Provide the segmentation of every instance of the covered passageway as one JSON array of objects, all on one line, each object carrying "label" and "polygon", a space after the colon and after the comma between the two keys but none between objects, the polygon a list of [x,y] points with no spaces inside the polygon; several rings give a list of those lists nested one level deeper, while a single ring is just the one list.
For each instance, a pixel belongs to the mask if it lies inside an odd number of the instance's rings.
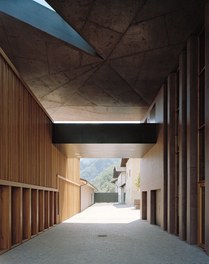
[{"label": "covered passageway", "polygon": [[[70,261],[80,263],[102,259],[114,263],[134,263],[146,256],[142,263],[208,263],[209,247],[209,47],[209,0],[193,0],[97,0],[0,0],[0,255],[0,262],[39,263],[39,257],[46,264],[48,260],[66,263]],[[137,220],[127,224],[114,225],[114,229],[108,229],[112,224],[98,224],[94,232],[93,224],[63,222],[80,213],[80,194],[81,190],[80,171],[80,158],[140,158],[141,215],[143,220]],[[117,211],[126,212],[126,216],[133,213],[127,208],[117,208]],[[102,247],[106,255],[98,255]],[[125,254],[129,248],[133,254]],[[122,247],[122,256],[117,252]],[[94,237],[104,234],[108,237]],[[87,239],[91,247],[86,247]],[[92,210],[101,210],[94,206]]]}]

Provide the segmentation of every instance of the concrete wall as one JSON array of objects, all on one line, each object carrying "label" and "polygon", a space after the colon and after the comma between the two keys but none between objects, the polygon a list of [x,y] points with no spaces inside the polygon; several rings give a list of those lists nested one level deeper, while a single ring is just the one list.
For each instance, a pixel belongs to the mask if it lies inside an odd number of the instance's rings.
[{"label": "concrete wall", "polygon": [[140,159],[134,158],[132,158],[128,160],[126,164],[126,199],[125,203],[129,205],[134,205],[134,200],[136,199],[140,199],[140,191],[137,189],[136,184],[137,177],[141,176],[140,175]]},{"label": "concrete wall", "polygon": [[94,198],[95,203],[99,203],[108,202],[106,203],[118,202],[118,193],[95,193]]},{"label": "concrete wall", "polygon": [[125,195],[126,185],[125,187],[126,181],[126,172],[124,171],[122,172],[121,172],[116,183],[118,187],[117,189],[118,195],[118,202],[121,203],[125,203]]},{"label": "concrete wall", "polygon": [[[159,224],[165,230],[172,234],[174,234],[191,244],[198,244],[204,247],[208,255],[209,253],[209,144],[209,48],[209,1],[206,1],[205,16],[205,22],[200,20],[200,26],[194,34],[188,38],[187,44],[179,57],[179,64],[165,81],[164,87],[157,96],[155,101],[156,105],[156,122],[161,124],[165,121],[164,126],[160,127],[157,143],[141,160],[140,167],[142,199],[142,218],[147,220],[153,224]],[[200,77],[203,74],[197,71],[199,70],[198,64],[200,60],[198,58],[204,50],[204,48],[199,49],[201,41],[200,35],[204,32],[203,27],[205,23],[205,59],[204,78]],[[199,118],[200,109],[203,103],[197,101],[204,90],[205,117],[204,124],[200,127]],[[199,138],[200,130],[205,132],[201,138]],[[200,191],[205,189],[205,197],[204,197],[204,190],[202,196]],[[205,173],[205,179],[199,177]],[[202,90],[198,95],[198,89]],[[202,138],[204,139],[203,144],[201,142]],[[200,156],[205,158],[199,159]],[[155,218],[153,213],[155,210]]]},{"label": "concrete wall", "polygon": [[[158,138],[157,142],[149,152],[141,159],[140,164],[140,186],[141,192],[147,192],[147,219],[150,223],[151,219],[151,190],[162,190],[163,183],[163,126],[160,126]],[[163,124],[163,88],[160,92],[154,101],[155,107],[155,119],[156,123]],[[163,190],[158,196],[158,200],[160,204],[158,207],[161,213],[158,217],[158,222],[161,226],[163,217],[163,212],[162,208],[159,208],[163,206]],[[146,115],[149,116],[149,113]]]},{"label": "concrete wall", "polygon": [[94,204],[94,189],[87,184],[82,186],[81,187],[81,211],[85,210],[87,208],[93,204]]}]

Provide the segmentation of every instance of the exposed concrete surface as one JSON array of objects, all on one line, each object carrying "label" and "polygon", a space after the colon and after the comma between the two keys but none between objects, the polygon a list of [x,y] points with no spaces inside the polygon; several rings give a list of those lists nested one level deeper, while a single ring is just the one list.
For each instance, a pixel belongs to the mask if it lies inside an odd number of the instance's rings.
[{"label": "exposed concrete surface", "polygon": [[111,264],[115,263],[126,264],[185,264],[204,264],[209,263],[209,257],[198,247],[189,245],[175,237],[161,230],[159,227],[150,225],[145,221],[139,219],[139,210],[136,210],[132,207],[123,206],[115,204],[97,204],[92,207],[73,217],[64,223],[59,225],[27,242],[0,256],[0,264],[11,264],[15,263],[26,264],[68,264],[81,264],[85,263],[98,264],[108,263]]},{"label": "exposed concrete surface", "polygon": [[197,29],[203,16],[203,7],[204,1],[200,0],[122,0],[96,0],[46,0],[57,12],[68,23],[94,48],[100,56],[91,56],[60,40],[12,17],[0,12],[0,45],[7,54],[35,95],[54,121],[137,121],[143,118],[169,73],[175,69],[178,62],[179,55],[184,46],[189,35]]}]

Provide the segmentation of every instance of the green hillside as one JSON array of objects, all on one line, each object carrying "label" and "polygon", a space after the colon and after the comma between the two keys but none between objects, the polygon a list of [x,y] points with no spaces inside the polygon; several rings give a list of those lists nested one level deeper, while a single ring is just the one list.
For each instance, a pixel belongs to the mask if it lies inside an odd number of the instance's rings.
[{"label": "green hillside", "polygon": [[112,165],[110,166],[99,174],[94,180],[93,182],[94,186],[98,189],[99,192],[114,192],[115,190],[115,186],[112,182],[111,184],[111,180],[113,176],[113,171],[114,165]]},{"label": "green hillside", "polygon": [[88,180],[91,183],[95,185],[98,189],[98,191],[105,192],[110,192],[114,191],[114,186],[115,185],[110,182],[112,178],[114,166],[118,166],[120,163],[121,159],[81,159],[80,166],[80,172],[81,178]]}]

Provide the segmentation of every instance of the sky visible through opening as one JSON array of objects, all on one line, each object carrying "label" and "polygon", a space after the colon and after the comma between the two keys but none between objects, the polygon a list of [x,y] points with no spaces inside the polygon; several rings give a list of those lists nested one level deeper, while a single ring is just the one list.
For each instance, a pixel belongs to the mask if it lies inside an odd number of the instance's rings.
[{"label": "sky visible through opening", "polygon": [[42,0],[32,0],[35,2],[39,3],[39,4],[44,6],[47,7],[47,8],[52,10],[55,11],[46,1]]}]

